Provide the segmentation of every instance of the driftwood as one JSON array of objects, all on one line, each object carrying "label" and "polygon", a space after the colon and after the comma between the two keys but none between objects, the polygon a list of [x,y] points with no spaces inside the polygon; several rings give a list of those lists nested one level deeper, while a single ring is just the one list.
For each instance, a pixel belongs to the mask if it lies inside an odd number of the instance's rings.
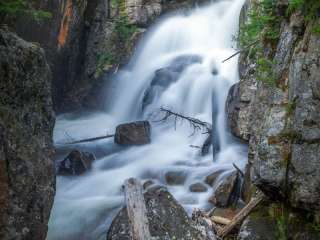
[{"label": "driftwood", "polygon": [[74,141],[66,144],[76,144],[80,143],[89,142],[100,140],[114,137],[115,136],[113,133],[112,135],[108,135],[97,137],[80,140],[76,141]]},{"label": "driftwood", "polygon": [[137,179],[131,178],[126,180],[124,185],[125,195],[125,199],[129,221],[131,238],[133,240],[148,240],[152,239],[149,230],[149,225],[147,215],[147,211],[143,194],[143,188],[140,182]]},{"label": "driftwood", "polygon": [[211,219],[213,222],[218,223],[216,224],[229,225],[231,222],[231,220],[223,217],[217,216],[212,216]]},{"label": "driftwood", "polygon": [[262,192],[259,191],[257,195],[252,199],[251,200],[237,215],[232,219],[230,223],[223,228],[217,231],[218,235],[218,236],[223,238],[224,237],[229,233],[231,232],[233,228],[242,222],[250,213],[254,208],[264,200],[265,196]]},{"label": "driftwood", "polygon": [[222,61],[222,63],[224,63],[229,60],[241,53],[248,51],[252,46],[257,44],[259,41],[259,40],[256,41],[250,44],[246,47],[243,49],[238,51],[229,57]]}]

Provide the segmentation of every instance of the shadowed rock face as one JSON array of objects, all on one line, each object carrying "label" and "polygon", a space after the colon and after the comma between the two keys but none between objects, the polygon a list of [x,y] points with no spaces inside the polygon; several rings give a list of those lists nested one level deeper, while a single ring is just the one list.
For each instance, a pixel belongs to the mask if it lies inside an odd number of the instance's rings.
[{"label": "shadowed rock face", "polygon": [[[205,239],[200,233],[199,231],[194,228],[194,224],[188,216],[181,205],[180,206],[170,193],[164,188],[159,186],[155,186],[148,189],[144,196],[146,204],[151,236],[156,239],[167,240],[177,239],[196,240]],[[127,212],[126,208],[123,208],[115,218],[107,234],[107,240],[127,240],[131,239],[129,233],[129,226]]]},{"label": "shadowed rock face", "polygon": [[[251,166],[251,181],[270,197],[280,199],[289,199],[290,206],[310,211],[320,211],[320,163],[319,159],[320,139],[320,129],[319,120],[320,106],[318,90],[319,82],[320,37],[312,31],[314,24],[319,24],[319,18],[316,23],[308,22],[298,13],[293,13],[289,19],[282,16],[278,43],[273,46],[267,43],[262,43],[266,57],[277,63],[272,70],[276,80],[274,87],[257,80],[255,76],[256,67],[255,60],[251,59],[244,52],[240,58],[240,82],[230,90],[227,105],[227,113],[229,125],[233,134],[249,142],[249,166]],[[284,13],[283,9],[288,6],[281,4],[277,8],[280,15]]]},{"label": "shadowed rock face", "polygon": [[55,184],[54,165],[52,159],[53,152],[52,139],[52,134],[54,122],[54,115],[52,109],[50,73],[43,50],[36,45],[26,42],[4,29],[0,29],[0,87],[1,91],[0,98],[0,190],[1,194],[0,201],[0,239],[45,239],[47,231],[47,226],[55,191]]}]

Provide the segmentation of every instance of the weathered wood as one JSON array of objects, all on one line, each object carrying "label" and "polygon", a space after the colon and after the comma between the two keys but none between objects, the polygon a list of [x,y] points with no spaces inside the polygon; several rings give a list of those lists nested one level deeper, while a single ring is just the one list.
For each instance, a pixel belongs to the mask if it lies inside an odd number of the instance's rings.
[{"label": "weathered wood", "polygon": [[100,140],[108,138],[111,138],[115,136],[114,134],[112,135],[108,135],[97,137],[80,140],[76,141],[74,141],[66,144],[76,144],[80,143],[89,142]]},{"label": "weathered wood", "polygon": [[147,215],[147,211],[143,194],[143,186],[137,179],[131,178],[126,180],[124,185],[125,195],[125,199],[129,221],[131,237],[131,239],[136,240],[148,240],[152,239],[149,230],[149,225]]},{"label": "weathered wood", "polygon": [[231,222],[222,229],[218,231],[218,236],[222,237],[222,238],[226,236],[233,228],[243,221],[258,204],[262,202],[265,197],[265,195],[261,192],[259,191],[257,195],[237,214],[231,221]]},{"label": "weathered wood", "polygon": [[231,223],[231,220],[223,217],[217,216],[212,216],[211,219],[213,222],[224,225],[227,225]]}]

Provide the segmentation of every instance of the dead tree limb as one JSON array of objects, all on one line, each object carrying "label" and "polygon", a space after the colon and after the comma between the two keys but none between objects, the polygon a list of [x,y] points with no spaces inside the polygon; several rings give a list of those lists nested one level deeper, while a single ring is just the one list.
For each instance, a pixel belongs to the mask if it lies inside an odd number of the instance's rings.
[{"label": "dead tree limb", "polygon": [[243,172],[235,163],[233,163],[233,167],[237,170],[242,177],[244,177],[245,174]]},{"label": "dead tree limb", "polygon": [[222,61],[222,63],[224,63],[229,60],[241,53],[244,52],[248,51],[252,46],[257,44],[259,41],[259,40],[256,41],[250,44],[243,49],[238,51],[229,57]]},{"label": "dead tree limb", "polygon": [[218,236],[223,238],[224,237],[236,226],[242,222],[250,213],[254,208],[264,200],[265,196],[260,190],[257,195],[253,198],[251,200],[236,216],[232,219],[230,223],[220,230],[218,232]]},{"label": "dead tree limb", "polygon": [[[210,123],[202,121],[198,119],[182,115],[182,114],[174,112],[168,109],[161,107],[159,112],[163,112],[165,114],[163,118],[157,121],[158,122],[165,121],[169,119],[170,117],[174,117],[175,121],[175,125],[178,119],[180,119],[188,121],[193,128],[194,130],[194,132],[198,130],[202,130],[206,131],[205,134],[210,134],[212,130],[212,126]],[[193,132],[192,136],[194,134]]]},{"label": "dead tree limb", "polygon": [[100,140],[114,137],[115,136],[113,133],[112,135],[108,135],[97,137],[80,140],[76,141],[74,141],[66,144],[75,144],[89,142]]},{"label": "dead tree limb", "polygon": [[143,188],[140,182],[137,179],[131,178],[126,180],[124,185],[125,195],[125,199],[129,221],[130,229],[131,239],[136,240],[148,240],[152,239],[149,229],[149,225],[147,215],[147,211],[143,194]]}]

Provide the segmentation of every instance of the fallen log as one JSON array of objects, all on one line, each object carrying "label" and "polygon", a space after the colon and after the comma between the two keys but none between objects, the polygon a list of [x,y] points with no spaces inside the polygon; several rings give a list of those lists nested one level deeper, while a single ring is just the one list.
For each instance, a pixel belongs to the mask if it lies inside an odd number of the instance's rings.
[{"label": "fallen log", "polygon": [[124,186],[125,195],[125,199],[129,221],[131,239],[136,240],[151,240],[151,235],[149,229],[149,225],[147,215],[147,211],[143,194],[143,188],[140,182],[137,179],[131,178],[126,180]]},{"label": "fallen log", "polygon": [[251,200],[236,216],[232,219],[230,223],[223,228],[217,232],[218,236],[222,238],[226,236],[227,234],[231,232],[233,228],[242,222],[250,213],[254,208],[264,200],[265,196],[260,190],[257,195],[253,198]]},{"label": "fallen log", "polygon": [[114,137],[115,136],[113,133],[112,135],[108,135],[97,137],[80,140],[76,141],[74,141],[66,144],[75,144],[89,142],[100,140]]}]

